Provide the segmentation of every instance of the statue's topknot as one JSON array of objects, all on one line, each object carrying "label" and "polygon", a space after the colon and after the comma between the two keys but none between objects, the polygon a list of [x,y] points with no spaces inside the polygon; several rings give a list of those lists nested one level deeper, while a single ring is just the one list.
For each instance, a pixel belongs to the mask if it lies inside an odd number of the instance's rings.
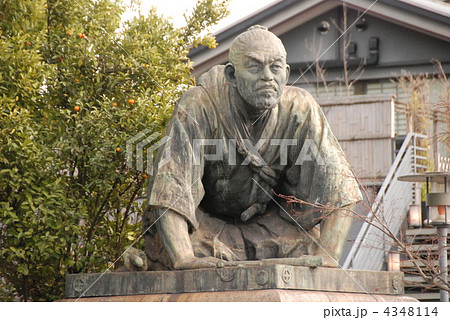
[{"label": "statue's topknot", "polygon": [[246,30],[249,31],[258,29],[268,31],[268,28],[264,26],[258,25],[254,25],[250,27]]}]

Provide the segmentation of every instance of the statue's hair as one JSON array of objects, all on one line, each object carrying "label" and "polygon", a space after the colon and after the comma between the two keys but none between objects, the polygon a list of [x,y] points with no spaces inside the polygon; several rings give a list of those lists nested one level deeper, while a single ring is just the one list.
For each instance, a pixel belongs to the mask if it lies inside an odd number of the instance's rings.
[{"label": "statue's hair", "polygon": [[233,65],[239,60],[239,56],[252,42],[260,40],[267,41],[271,41],[279,46],[282,55],[286,58],[286,51],[284,46],[279,38],[274,34],[267,29],[269,28],[259,25],[250,26],[246,31],[242,33],[234,39],[229,50],[229,60]]}]

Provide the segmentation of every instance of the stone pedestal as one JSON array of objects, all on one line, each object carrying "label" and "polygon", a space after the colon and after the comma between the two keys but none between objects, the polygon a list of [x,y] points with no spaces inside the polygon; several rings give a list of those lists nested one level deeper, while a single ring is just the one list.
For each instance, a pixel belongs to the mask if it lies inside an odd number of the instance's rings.
[{"label": "stone pedestal", "polygon": [[400,295],[386,295],[372,294],[352,293],[298,290],[267,289],[265,290],[239,291],[205,292],[191,293],[169,294],[136,295],[126,296],[94,297],[76,299],[66,299],[62,301],[110,302],[418,302],[413,298]]},{"label": "stone pedestal", "polygon": [[381,272],[337,269],[333,268],[293,266],[287,265],[255,266],[241,265],[243,266],[177,271],[121,272],[110,272],[102,274],[79,274],[67,275],[66,284],[66,301],[74,301],[80,298],[80,301],[346,301],[350,302],[363,301],[417,301],[404,296],[403,273],[399,272]]}]

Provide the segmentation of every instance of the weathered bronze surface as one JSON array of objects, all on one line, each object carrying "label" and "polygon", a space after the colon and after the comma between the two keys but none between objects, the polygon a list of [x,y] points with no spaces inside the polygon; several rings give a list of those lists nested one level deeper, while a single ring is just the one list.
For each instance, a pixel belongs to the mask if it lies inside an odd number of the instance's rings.
[{"label": "weathered bronze surface", "polygon": [[[198,86],[188,90],[179,101],[165,132],[169,139],[160,147],[149,186],[149,209],[144,217],[146,248],[150,270],[185,269],[215,267],[219,260],[235,261],[315,255],[322,257],[324,265],[336,267],[352,218],[346,210],[361,199],[359,188],[350,167],[319,106],[308,92],[297,87],[285,87],[289,74],[289,67],[286,63],[286,52],[279,38],[263,28],[257,26],[235,38],[230,50],[229,65],[214,67],[199,79]],[[285,200],[276,195],[292,196],[325,209],[306,204],[288,207]],[[321,233],[314,227],[321,222]]]}]

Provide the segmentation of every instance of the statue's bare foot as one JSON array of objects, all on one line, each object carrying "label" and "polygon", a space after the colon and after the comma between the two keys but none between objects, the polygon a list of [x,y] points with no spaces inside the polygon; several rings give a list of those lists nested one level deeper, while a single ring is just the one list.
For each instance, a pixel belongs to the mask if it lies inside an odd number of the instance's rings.
[{"label": "statue's bare foot", "polygon": [[205,257],[203,258],[191,257],[189,258],[185,258],[174,263],[174,269],[180,270],[187,269],[213,268],[215,268],[220,260],[220,259],[213,257]]}]

